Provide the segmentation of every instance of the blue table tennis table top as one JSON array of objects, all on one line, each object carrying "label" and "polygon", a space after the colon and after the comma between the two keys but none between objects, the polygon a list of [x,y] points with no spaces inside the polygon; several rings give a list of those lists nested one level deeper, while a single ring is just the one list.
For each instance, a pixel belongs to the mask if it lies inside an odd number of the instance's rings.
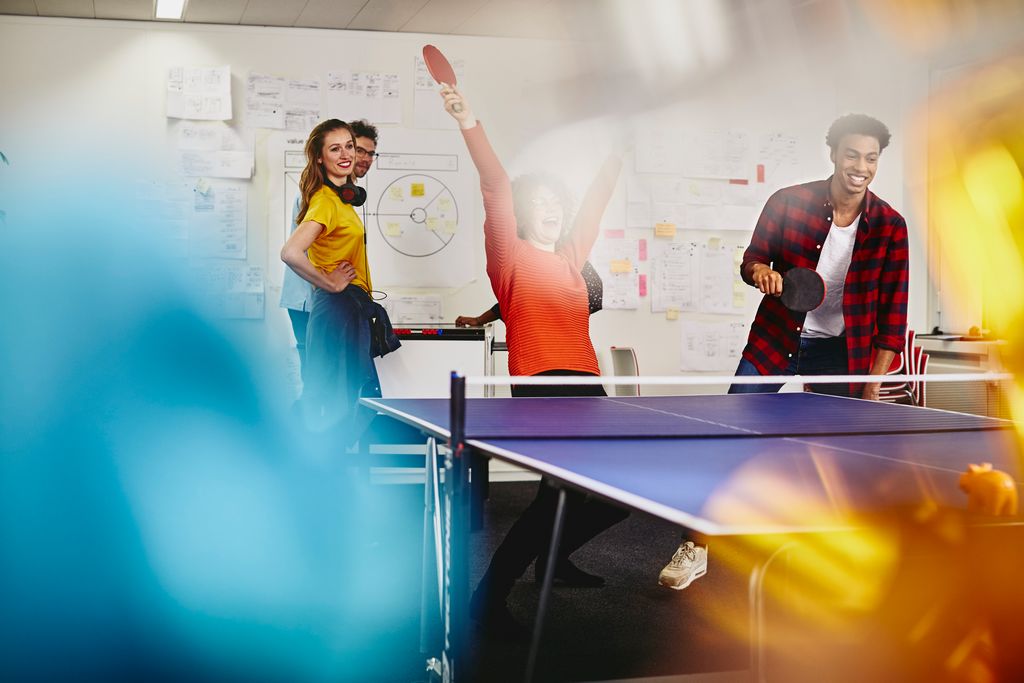
[{"label": "blue table tennis table top", "polygon": [[[709,535],[801,532],[856,527],[877,516],[932,505],[964,508],[968,497],[958,487],[959,476],[970,463],[988,462],[1022,482],[1020,455],[1013,424],[1009,421],[946,411],[805,393],[584,398],[466,399],[465,440],[475,450]],[[392,399],[363,399],[364,404],[435,437],[449,438],[449,399]]]}]

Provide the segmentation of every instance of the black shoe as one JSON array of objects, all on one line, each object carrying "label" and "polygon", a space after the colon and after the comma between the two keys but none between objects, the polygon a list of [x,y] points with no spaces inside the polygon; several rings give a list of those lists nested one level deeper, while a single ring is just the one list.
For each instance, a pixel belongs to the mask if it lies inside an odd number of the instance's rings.
[{"label": "black shoe", "polygon": [[529,641],[530,631],[514,618],[504,601],[498,602],[485,602],[481,600],[474,594],[470,608],[471,616],[481,628],[484,635],[505,640],[524,643]]},{"label": "black shoe", "polygon": [[[556,564],[553,580],[553,585],[560,585],[570,587],[598,588],[605,586],[605,579],[600,576],[586,572],[578,567],[569,560],[565,558]],[[543,579],[546,562],[538,557],[535,567],[535,582],[540,583]]]}]

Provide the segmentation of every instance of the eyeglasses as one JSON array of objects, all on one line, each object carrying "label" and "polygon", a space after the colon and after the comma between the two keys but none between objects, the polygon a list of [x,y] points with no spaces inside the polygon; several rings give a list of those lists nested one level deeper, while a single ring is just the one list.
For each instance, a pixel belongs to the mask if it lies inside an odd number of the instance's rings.
[{"label": "eyeglasses", "polygon": [[374,151],[370,151],[357,146],[355,150],[357,156],[367,156],[372,160],[374,157],[378,156],[378,152]]}]

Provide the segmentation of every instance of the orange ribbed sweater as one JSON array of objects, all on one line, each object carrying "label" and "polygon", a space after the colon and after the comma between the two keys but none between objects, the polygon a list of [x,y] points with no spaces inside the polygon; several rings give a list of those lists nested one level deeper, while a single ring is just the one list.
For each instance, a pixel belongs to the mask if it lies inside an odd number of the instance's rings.
[{"label": "orange ribbed sweater", "polygon": [[510,375],[533,375],[550,370],[568,370],[600,374],[597,358],[589,336],[589,311],[586,285],[580,272],[596,239],[601,218],[617,181],[621,160],[610,158],[600,170],[581,203],[569,238],[553,253],[539,249],[518,236],[510,181],[479,123],[475,127],[462,132],[480,177],[485,213],[484,229],[487,272],[506,324]]}]

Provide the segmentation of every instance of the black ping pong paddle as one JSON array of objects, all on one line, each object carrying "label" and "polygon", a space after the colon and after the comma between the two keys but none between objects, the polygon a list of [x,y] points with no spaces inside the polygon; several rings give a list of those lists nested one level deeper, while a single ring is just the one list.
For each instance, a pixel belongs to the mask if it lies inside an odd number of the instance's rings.
[{"label": "black ping pong paddle", "polygon": [[[427,43],[422,50],[423,58],[429,73],[434,80],[439,84],[446,84],[452,86],[457,85],[455,72],[450,63],[441,51],[433,45]],[[455,113],[460,113],[462,110],[462,105],[458,103],[452,106]]]},{"label": "black ping pong paddle", "polygon": [[783,275],[783,287],[780,301],[787,308],[795,312],[805,313],[813,310],[820,306],[825,297],[826,288],[823,280],[817,272],[809,268],[801,267],[793,267]]}]

